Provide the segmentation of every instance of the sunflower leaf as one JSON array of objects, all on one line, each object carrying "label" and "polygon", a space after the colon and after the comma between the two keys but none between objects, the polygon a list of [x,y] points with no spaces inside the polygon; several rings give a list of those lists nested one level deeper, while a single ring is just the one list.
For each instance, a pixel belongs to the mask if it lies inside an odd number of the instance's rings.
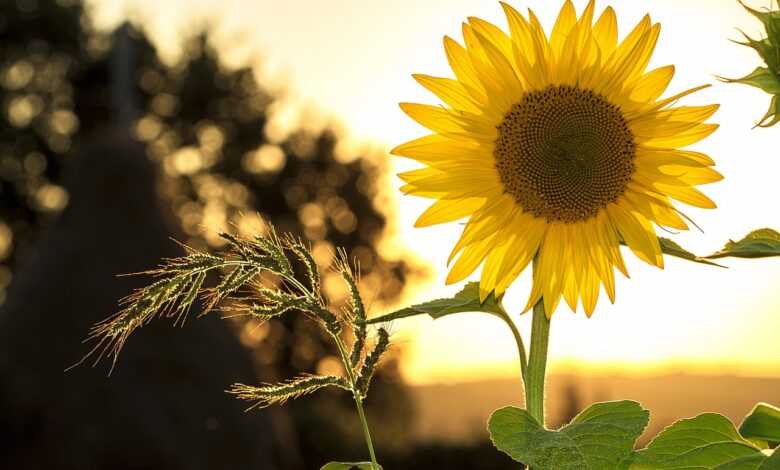
[{"label": "sunflower leaf", "polygon": [[712,259],[728,257],[749,258],[759,258],[780,256],[780,233],[775,230],[766,228],[753,231],[741,240],[737,241],[729,241],[723,249],[706,257]]},{"label": "sunflower leaf", "polygon": [[659,242],[661,247],[661,251],[665,254],[698,263],[720,267],[724,267],[724,266],[698,256],[691,252],[683,248],[677,243],[667,238],[659,237]]},{"label": "sunflower leaf", "polygon": [[634,453],[630,461],[623,464],[619,469],[644,470],[769,470],[777,467],[766,466],[767,458],[759,449],[741,436],[730,421],[721,415],[713,413],[706,413],[696,417],[679,421],[666,428],[644,449]]},{"label": "sunflower leaf", "polygon": [[764,403],[758,403],[739,427],[739,433],[746,439],[762,441],[771,445],[776,445],[780,444],[780,408]]},{"label": "sunflower leaf", "polygon": [[632,454],[635,441],[649,422],[649,412],[631,400],[594,404],[581,413],[569,424],[558,431],[545,430],[526,410],[515,407],[505,407],[494,412],[490,418],[488,428],[494,446],[515,460],[537,470],[614,470]]},{"label": "sunflower leaf", "polygon": [[470,282],[459,292],[451,298],[438,299],[415,305],[370,319],[365,323],[370,324],[381,323],[404,318],[425,314],[437,319],[451,314],[467,312],[482,312],[499,315],[503,314],[503,309],[493,293],[484,302],[480,302],[479,287],[478,282]]},{"label": "sunflower leaf", "polygon": [[329,462],[321,467],[320,470],[382,470],[381,465],[373,466],[371,462]]},{"label": "sunflower leaf", "polygon": [[771,456],[765,460],[758,470],[776,470],[780,469],[780,451],[775,450]]}]

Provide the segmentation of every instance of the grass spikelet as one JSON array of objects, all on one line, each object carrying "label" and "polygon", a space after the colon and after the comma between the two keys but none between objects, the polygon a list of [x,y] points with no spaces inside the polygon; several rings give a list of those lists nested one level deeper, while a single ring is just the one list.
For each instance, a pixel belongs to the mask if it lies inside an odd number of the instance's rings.
[{"label": "grass spikelet", "polygon": [[338,251],[336,267],[348,288],[349,294],[349,319],[352,324],[355,337],[350,355],[350,362],[353,368],[359,364],[365,346],[366,334],[367,334],[365,321],[366,315],[365,307],[359,292],[357,277],[355,273],[360,271],[357,269],[353,269],[349,261],[346,251],[342,247]]},{"label": "grass spikelet", "polygon": [[214,288],[209,290],[207,297],[207,303],[201,315],[209,313],[220,302],[236,292],[242,287],[251,281],[257,275],[261,272],[262,268],[257,266],[239,266],[232,270],[230,273],[223,277],[222,281]]},{"label": "grass spikelet", "polygon": [[321,290],[321,279],[319,270],[311,252],[311,249],[299,238],[287,236],[284,242],[287,248],[295,254],[305,267],[309,281],[309,287],[313,293],[319,293]]},{"label": "grass spikelet", "polygon": [[377,365],[381,357],[387,350],[389,346],[389,334],[385,328],[379,328],[377,332],[378,336],[377,342],[374,348],[366,358],[360,371],[360,373],[356,381],[356,392],[365,397],[367,394],[369,385]]},{"label": "grass spikelet", "polygon": [[259,387],[238,384],[234,384],[227,392],[242,400],[254,402],[247,410],[262,408],[277,404],[283,404],[290,400],[312,393],[324,387],[335,386],[347,390],[351,389],[345,379],[335,376],[323,376],[307,375],[278,384],[265,384]]},{"label": "grass spikelet", "polygon": [[285,246],[273,226],[269,226],[268,235],[255,237],[255,242],[270,260],[272,260],[268,267],[271,270],[281,276],[290,278],[294,276],[292,266],[285,252]]}]

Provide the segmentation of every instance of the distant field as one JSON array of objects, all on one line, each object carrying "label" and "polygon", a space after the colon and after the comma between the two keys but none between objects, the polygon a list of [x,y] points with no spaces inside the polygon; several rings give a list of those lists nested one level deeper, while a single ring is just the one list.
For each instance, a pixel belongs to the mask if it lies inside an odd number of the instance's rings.
[{"label": "distant field", "polygon": [[[738,425],[755,403],[761,401],[780,406],[780,379],[750,378],[727,376],[701,376],[677,374],[643,378],[614,376],[585,377],[570,375],[552,375],[548,382],[548,393],[547,420],[554,428],[567,421],[582,408],[593,402],[621,399],[632,399],[640,402],[651,411],[651,422],[642,439],[642,443],[661,429],[677,419],[694,416],[703,412],[715,411],[725,415]],[[488,438],[484,425],[493,409],[510,404],[519,404],[522,397],[520,384],[510,379],[445,385],[429,385],[414,387],[412,391],[417,408],[415,431],[418,440],[448,443],[470,443]]]}]

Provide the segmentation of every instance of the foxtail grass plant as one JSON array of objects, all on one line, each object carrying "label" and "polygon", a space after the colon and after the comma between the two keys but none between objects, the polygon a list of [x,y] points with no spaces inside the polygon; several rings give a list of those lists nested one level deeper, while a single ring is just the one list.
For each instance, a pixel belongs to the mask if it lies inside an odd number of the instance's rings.
[{"label": "foxtail grass plant", "polygon": [[[305,374],[280,383],[255,385],[234,384],[226,392],[249,403],[248,410],[282,404],[327,387],[340,388],[352,394],[363,432],[370,462],[330,462],[323,469],[334,470],[354,468],[380,470],[363,406],[375,371],[390,345],[390,336],[386,327],[371,328],[371,336],[366,321],[366,309],[358,288],[358,275],[343,249],[338,251],[335,267],[349,291],[349,303],[337,312],[327,303],[322,292],[321,273],[307,244],[291,235],[280,236],[271,225],[268,232],[251,240],[240,238],[227,233],[221,234],[229,249],[222,254],[209,254],[185,246],[186,256],[166,260],[157,268],[143,273],[156,279],[149,285],[137,290],[121,301],[122,310],[93,327],[88,339],[96,344],[82,361],[92,359],[95,365],[105,356],[110,356],[112,371],[125,343],[134,332],[158,317],[174,318],[175,323],[183,323],[197,301],[201,301],[204,306],[201,316],[218,309],[230,317],[245,316],[257,322],[266,322],[285,315],[305,315],[323,329],[333,341],[345,372],[344,376]],[[206,287],[206,279],[211,272],[220,277],[215,287]],[[351,337],[351,346],[346,342]]]}]

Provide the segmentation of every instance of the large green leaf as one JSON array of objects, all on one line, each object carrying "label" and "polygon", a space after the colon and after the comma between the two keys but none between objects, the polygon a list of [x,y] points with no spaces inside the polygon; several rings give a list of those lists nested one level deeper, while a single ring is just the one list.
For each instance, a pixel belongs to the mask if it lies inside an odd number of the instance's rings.
[{"label": "large green leaf", "polygon": [[723,249],[706,257],[711,259],[727,257],[750,258],[758,258],[780,256],[780,234],[775,230],[768,228],[762,228],[749,233],[744,239],[737,241],[729,241]]},{"label": "large green leaf", "polygon": [[331,462],[322,466],[320,470],[382,470],[382,466],[373,467],[371,462]]},{"label": "large green leaf", "polygon": [[763,465],[768,458],[760,450],[738,434],[733,424],[720,414],[706,413],[693,418],[678,421],[664,430],[649,444],[647,448],[635,453],[630,461],[623,465],[620,469],[644,470],[768,470]]},{"label": "large green leaf", "polygon": [[668,255],[695,262],[714,266],[723,267],[723,266],[704,258],[700,257],[685,249],[675,242],[667,238],[659,237],[660,246],[663,253]]},{"label": "large green leaf", "polygon": [[753,440],[759,440],[774,445],[780,444],[780,409],[771,405],[763,403],[758,403],[740,426],[739,432],[743,437]]},{"label": "large green leaf", "polygon": [[559,431],[546,430],[525,410],[514,407],[505,407],[494,412],[489,421],[488,426],[493,444],[512,458],[536,470],[613,470],[632,453],[635,441],[649,422],[649,414],[637,403],[630,400],[595,404],[578,415],[574,420]]},{"label": "large green leaf", "polygon": [[780,451],[775,450],[773,454],[768,458],[764,462],[759,468],[759,470],[780,470]]},{"label": "large green leaf", "polygon": [[415,305],[380,316],[368,320],[367,323],[372,324],[379,323],[425,314],[429,315],[435,319],[456,313],[467,312],[483,312],[501,315],[503,310],[499,303],[492,293],[484,302],[480,302],[479,291],[479,284],[476,282],[470,282],[463,289],[451,298],[439,299]]}]

